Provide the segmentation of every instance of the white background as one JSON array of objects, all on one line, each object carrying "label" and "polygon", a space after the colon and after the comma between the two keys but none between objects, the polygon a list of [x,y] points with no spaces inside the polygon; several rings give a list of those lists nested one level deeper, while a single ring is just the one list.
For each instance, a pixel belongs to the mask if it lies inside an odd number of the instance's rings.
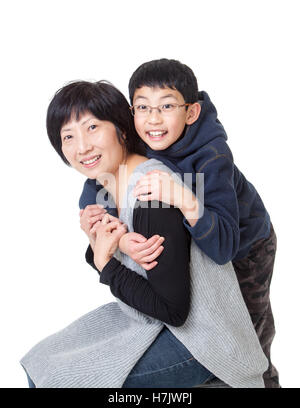
[{"label": "white background", "polygon": [[27,387],[27,381],[18,361],[36,342],[64,327],[83,314],[113,299],[108,288],[99,284],[97,273],[86,264],[84,258],[87,239],[79,228],[78,201],[85,177],[64,165],[48,141],[45,128],[46,109],[55,91],[70,80],[109,80],[127,96],[127,84],[132,73],[143,62],[162,57],[178,59],[191,67],[197,76],[200,90],[206,90],[214,103],[229,137],[229,143],[237,165],[258,190],[271,216],[278,238],[278,249],[271,294],[277,332],[273,345],[273,361],[278,369],[283,387],[300,387],[299,368],[299,282],[299,116],[299,24],[298,1],[238,0],[183,1],[167,0],[94,1],[90,0],[32,1],[11,1],[0,5],[1,71],[1,161],[1,276],[0,295],[1,307],[0,387]]}]

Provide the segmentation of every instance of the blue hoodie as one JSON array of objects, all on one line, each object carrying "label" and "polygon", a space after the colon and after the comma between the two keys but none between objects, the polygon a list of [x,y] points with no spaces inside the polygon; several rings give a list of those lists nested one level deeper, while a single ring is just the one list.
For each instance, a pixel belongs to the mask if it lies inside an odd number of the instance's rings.
[{"label": "blue hoodie", "polygon": [[[227,138],[226,132],[217,117],[217,112],[207,93],[203,91],[198,93],[201,106],[201,112],[197,121],[186,129],[184,136],[168,148],[162,151],[155,151],[147,147],[147,157],[158,159],[177,173],[204,173],[204,210],[203,215],[192,228],[185,218],[184,223],[199,248],[218,264],[224,264],[230,261],[244,258],[248,253],[253,243],[260,239],[269,237],[270,231],[270,218],[259,195],[252,184],[247,180],[234,163],[232,154],[226,142]],[[80,208],[84,208],[87,204],[95,204],[97,191],[101,188],[94,180],[87,179],[79,202]],[[195,178],[193,178],[193,189],[195,193]]]}]

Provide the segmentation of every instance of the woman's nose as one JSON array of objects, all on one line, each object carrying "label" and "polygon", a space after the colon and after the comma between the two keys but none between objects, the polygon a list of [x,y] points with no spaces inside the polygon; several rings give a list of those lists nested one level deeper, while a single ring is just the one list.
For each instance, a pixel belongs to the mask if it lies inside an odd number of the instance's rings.
[{"label": "woman's nose", "polygon": [[87,136],[83,134],[80,134],[78,138],[78,152],[81,153],[85,153],[87,151],[91,150],[91,144]]}]

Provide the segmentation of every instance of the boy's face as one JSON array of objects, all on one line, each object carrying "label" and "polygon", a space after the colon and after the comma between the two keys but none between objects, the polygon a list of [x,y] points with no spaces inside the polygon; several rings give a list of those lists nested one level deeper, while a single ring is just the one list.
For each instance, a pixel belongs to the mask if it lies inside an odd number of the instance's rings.
[{"label": "boy's face", "polygon": [[[140,112],[135,109],[134,121],[137,132],[143,141],[153,150],[165,150],[179,139],[186,125],[192,124],[199,116],[201,107],[196,103],[189,106],[187,110],[185,106],[179,107],[170,112],[159,112],[158,109],[152,109],[150,113]],[[150,87],[144,86],[136,90],[133,97],[133,106],[142,105],[154,107],[171,104],[180,105],[185,104],[184,98],[179,91],[169,88]]]}]

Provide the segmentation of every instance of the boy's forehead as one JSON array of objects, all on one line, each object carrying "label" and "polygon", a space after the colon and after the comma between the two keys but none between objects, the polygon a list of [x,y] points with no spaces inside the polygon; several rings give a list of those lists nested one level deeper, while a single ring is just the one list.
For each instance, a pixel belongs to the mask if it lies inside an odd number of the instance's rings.
[{"label": "boy's forehead", "polygon": [[139,100],[144,101],[156,100],[163,101],[164,99],[171,98],[175,99],[180,102],[184,101],[184,99],[182,95],[178,90],[167,87],[162,88],[157,86],[158,87],[154,87],[144,86],[140,88],[137,88],[135,92],[134,91],[133,101]]}]

